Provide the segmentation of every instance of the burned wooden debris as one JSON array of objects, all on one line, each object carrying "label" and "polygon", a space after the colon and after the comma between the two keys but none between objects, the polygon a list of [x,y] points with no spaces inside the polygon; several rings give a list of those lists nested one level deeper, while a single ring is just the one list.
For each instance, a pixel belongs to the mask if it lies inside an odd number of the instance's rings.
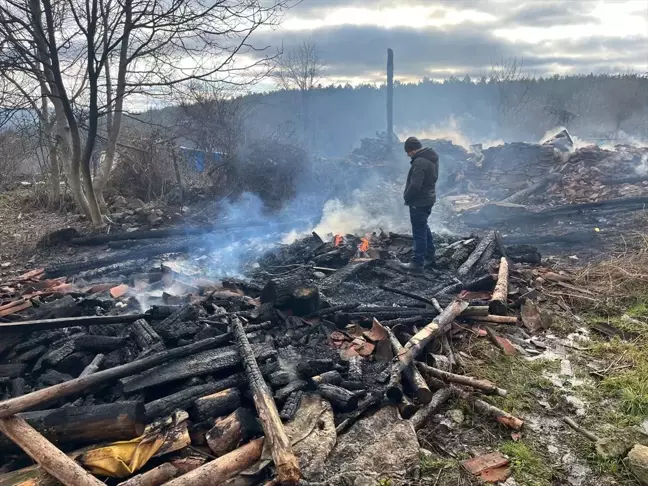
[{"label": "burned wooden debris", "polygon": [[[379,232],[361,237],[341,235],[323,239],[315,234],[267,254],[244,281],[211,282],[182,272],[182,265],[166,264],[163,269],[141,265],[110,278],[110,284],[93,282],[82,265],[60,266],[71,274],[54,279],[39,269],[5,284],[0,305],[26,301],[36,304],[6,315],[12,321],[0,324],[4,342],[0,346],[0,427],[9,437],[0,442],[0,455],[17,469],[28,464],[21,448],[64,484],[95,484],[71,481],[83,462],[73,451],[108,441],[163,444],[150,459],[127,470],[114,469],[103,473],[127,484],[213,484],[233,477],[257,463],[263,464],[251,485],[274,477],[285,484],[297,484],[303,472],[284,424],[292,424],[313,394],[329,402],[337,434],[343,434],[372,410],[393,404],[417,430],[452,396],[509,428],[520,429],[523,421],[488,403],[487,395],[507,395],[503,387],[461,374],[461,357],[451,348],[464,335],[479,333],[485,323],[506,336],[507,328],[519,329],[521,300],[521,289],[531,290],[537,275],[515,255],[530,254],[535,263],[537,250],[505,246],[495,232],[466,238],[440,237],[438,265],[421,277],[395,272],[389,262],[411,258],[410,239],[404,235]],[[71,454],[49,462],[18,435],[23,429],[33,441],[51,441],[48,447]],[[175,284],[178,300],[173,304],[154,299]],[[430,365],[430,356],[446,357],[450,370]],[[277,265],[290,269],[280,276],[272,274]],[[49,290],[65,285],[65,292]],[[33,297],[36,286],[44,293]],[[196,460],[195,450],[206,455]],[[90,468],[101,481],[105,477]]]}]

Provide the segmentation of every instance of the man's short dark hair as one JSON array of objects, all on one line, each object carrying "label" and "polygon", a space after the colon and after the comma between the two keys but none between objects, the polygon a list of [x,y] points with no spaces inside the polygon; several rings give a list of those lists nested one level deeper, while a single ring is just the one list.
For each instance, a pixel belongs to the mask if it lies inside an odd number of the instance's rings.
[{"label": "man's short dark hair", "polygon": [[417,137],[412,136],[406,139],[404,146],[405,152],[408,153],[412,151],[418,150],[422,148],[422,144],[421,143]]}]

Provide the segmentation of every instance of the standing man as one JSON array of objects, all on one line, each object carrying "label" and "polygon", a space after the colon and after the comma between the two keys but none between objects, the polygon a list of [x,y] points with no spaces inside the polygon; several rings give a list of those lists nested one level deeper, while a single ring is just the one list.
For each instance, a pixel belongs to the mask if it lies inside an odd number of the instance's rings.
[{"label": "standing man", "polygon": [[411,167],[408,174],[404,195],[405,205],[409,206],[412,229],[414,255],[411,263],[407,264],[400,263],[401,268],[413,272],[422,273],[426,261],[433,264],[435,257],[435,248],[428,222],[432,207],[436,201],[436,184],[438,177],[438,155],[432,148],[423,148],[420,141],[415,137],[409,137],[404,144],[405,151],[411,159]]}]

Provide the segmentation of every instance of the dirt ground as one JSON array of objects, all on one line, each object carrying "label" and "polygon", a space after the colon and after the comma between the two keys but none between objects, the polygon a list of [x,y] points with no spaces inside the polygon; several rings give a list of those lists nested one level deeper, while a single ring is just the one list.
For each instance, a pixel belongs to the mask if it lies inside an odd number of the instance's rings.
[{"label": "dirt ground", "polygon": [[[568,292],[552,298],[553,324],[546,332],[534,337],[546,350],[537,356],[505,356],[486,339],[476,337],[455,343],[465,374],[490,380],[509,391],[507,397],[489,397],[491,403],[523,419],[525,423],[521,433],[512,432],[489,418],[481,416],[462,402],[449,402],[418,435],[424,452],[411,480],[405,483],[386,477],[380,482],[381,486],[404,484],[463,486],[483,484],[462,467],[462,460],[498,450],[510,459],[511,475],[504,485],[539,486],[561,485],[584,486],[641,485],[630,469],[625,454],[634,443],[648,444],[648,380],[648,257],[644,256],[645,249],[630,250],[624,247],[622,254],[612,255],[602,273],[600,265],[587,268],[587,262],[577,262],[584,266],[576,273],[581,291],[576,298]],[[0,195],[0,277],[5,277],[42,263],[75,258],[75,250],[38,248],[41,238],[52,231],[72,226],[85,233],[90,228],[78,215],[39,209],[25,210],[20,192]],[[600,437],[598,444],[590,441],[563,423],[566,416]],[[593,330],[596,324],[607,324],[619,332],[612,337]]]}]

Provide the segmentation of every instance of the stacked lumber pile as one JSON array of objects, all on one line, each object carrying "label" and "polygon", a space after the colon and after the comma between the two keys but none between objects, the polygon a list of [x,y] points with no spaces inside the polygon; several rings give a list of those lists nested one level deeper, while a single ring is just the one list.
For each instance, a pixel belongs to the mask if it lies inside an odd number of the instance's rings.
[{"label": "stacked lumber pile", "polygon": [[[518,430],[523,421],[490,404],[485,394],[507,394],[495,384],[460,375],[462,356],[452,344],[467,336],[485,336],[506,353],[534,353],[529,334],[545,329],[532,290],[536,278],[523,262],[539,262],[538,250],[524,246],[506,246],[494,231],[480,237],[439,239],[439,267],[419,276],[403,273],[393,263],[396,257],[407,260],[412,242],[407,236],[380,232],[362,237],[342,235],[324,239],[315,234],[266,254],[249,280],[208,281],[182,273],[183,266],[177,262],[139,264],[139,268],[97,264],[93,270],[68,264],[28,273],[11,282],[16,295],[3,295],[4,303],[19,296],[39,305],[8,314],[0,325],[0,385],[4,398],[0,405],[0,429],[6,437],[0,444],[4,476],[0,476],[0,484],[47,480],[67,484],[100,484],[107,477],[126,485],[156,484],[183,485],[220,484],[244,472],[246,484],[261,484],[273,477],[286,484],[315,479],[304,466],[309,454],[294,448],[298,414],[310,396],[317,396],[329,403],[334,415],[335,434],[345,434],[369,411],[392,405],[418,430],[453,395],[505,426]],[[183,303],[142,309],[142,296],[183,284]],[[37,287],[66,268],[71,271],[55,283],[69,285],[69,292],[30,296],[25,286]],[[33,467],[21,450],[39,464]],[[91,279],[100,274],[103,287]]]}]

